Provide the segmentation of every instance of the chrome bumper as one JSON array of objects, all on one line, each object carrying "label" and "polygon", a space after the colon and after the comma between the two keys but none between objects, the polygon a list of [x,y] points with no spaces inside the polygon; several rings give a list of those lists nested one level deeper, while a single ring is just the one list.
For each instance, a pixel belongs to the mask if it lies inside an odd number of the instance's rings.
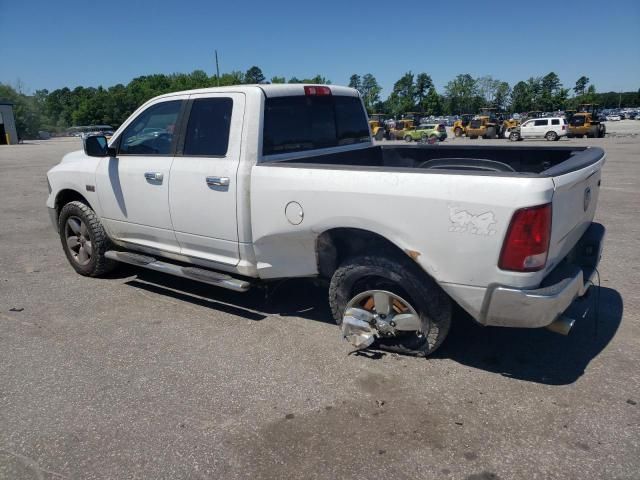
[{"label": "chrome bumper", "polygon": [[500,286],[490,287],[484,303],[482,323],[486,325],[528,328],[546,327],[552,323],[578,298],[584,296],[593,284],[592,280],[601,256],[605,230],[601,224],[592,223],[583,236],[561,265],[546,277],[538,289],[522,289]]},{"label": "chrome bumper", "polygon": [[57,213],[55,208],[50,208],[48,207],[49,216],[52,224],[56,232],[58,232],[58,222]]}]

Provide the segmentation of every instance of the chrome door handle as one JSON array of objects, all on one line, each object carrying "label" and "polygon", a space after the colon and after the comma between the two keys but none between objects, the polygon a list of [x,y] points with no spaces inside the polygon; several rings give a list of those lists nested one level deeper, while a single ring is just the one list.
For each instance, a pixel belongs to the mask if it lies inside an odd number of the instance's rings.
[{"label": "chrome door handle", "polygon": [[206,177],[206,182],[209,187],[217,186],[221,186],[225,187],[230,185],[230,181],[229,177],[215,177],[211,176],[213,177]]},{"label": "chrome door handle", "polygon": [[146,172],[144,175],[146,180],[153,182],[162,182],[163,178],[163,173],[159,172]]}]

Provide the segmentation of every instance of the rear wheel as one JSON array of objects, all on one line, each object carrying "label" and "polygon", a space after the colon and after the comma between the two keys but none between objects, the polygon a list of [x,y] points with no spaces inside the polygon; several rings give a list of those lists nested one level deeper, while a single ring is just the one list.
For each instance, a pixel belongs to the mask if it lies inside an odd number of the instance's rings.
[{"label": "rear wheel", "polygon": [[412,141],[412,137],[410,135],[406,135],[404,138],[406,142],[410,142]]},{"label": "rear wheel", "polygon": [[397,352],[421,356],[429,355],[437,349],[445,339],[451,324],[451,301],[438,285],[415,264],[408,259],[392,258],[380,254],[354,257],[345,261],[335,272],[330,283],[329,300],[335,321],[342,329],[344,337],[357,348],[365,348],[376,341],[380,348]]},{"label": "rear wheel", "polygon": [[104,253],[109,249],[110,243],[102,225],[93,210],[82,202],[75,201],[67,204],[62,208],[58,220],[58,229],[63,248],[69,262],[76,272],[85,276],[97,277],[109,272],[115,267],[115,262],[105,258]]},{"label": "rear wheel", "polygon": [[558,140],[558,136],[556,132],[552,131],[549,131],[545,136],[546,140],[549,141],[554,141]]},{"label": "rear wheel", "polygon": [[461,137],[463,133],[462,128],[458,127],[457,126],[454,130],[454,135],[457,137]]}]

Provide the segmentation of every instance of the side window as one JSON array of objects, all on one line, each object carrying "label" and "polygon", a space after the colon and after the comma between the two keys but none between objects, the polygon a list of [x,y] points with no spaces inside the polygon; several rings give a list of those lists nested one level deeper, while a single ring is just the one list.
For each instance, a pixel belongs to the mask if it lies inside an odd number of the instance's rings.
[{"label": "side window", "polygon": [[204,98],[193,101],[186,132],[183,154],[188,155],[217,156],[223,156],[227,153],[233,102],[231,98]]},{"label": "side window", "polygon": [[552,119],[551,122],[552,125],[560,125],[560,120],[558,119]]},{"label": "side window", "polygon": [[566,118],[563,118],[563,124],[565,125],[569,124],[568,123]]},{"label": "side window", "polygon": [[548,120],[546,119],[542,119],[544,120],[535,120],[535,126],[547,126],[548,124]]},{"label": "side window", "polygon": [[171,154],[171,148],[177,121],[182,102],[181,100],[158,103],[143,111],[125,130],[120,141],[119,154],[144,155],[164,155]]}]

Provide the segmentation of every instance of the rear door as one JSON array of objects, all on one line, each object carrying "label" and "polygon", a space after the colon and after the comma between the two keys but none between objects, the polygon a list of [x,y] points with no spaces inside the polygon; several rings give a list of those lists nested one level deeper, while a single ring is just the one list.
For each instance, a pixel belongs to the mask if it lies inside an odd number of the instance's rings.
[{"label": "rear door", "polygon": [[536,119],[535,121],[534,119],[533,136],[534,136],[538,138],[543,137],[547,133],[549,128],[548,125],[549,122],[548,119]]},{"label": "rear door", "polygon": [[238,235],[236,209],[237,199],[237,173],[241,151],[241,141],[245,103],[245,96],[241,93],[208,93],[190,95],[188,109],[188,118],[184,135],[171,169],[171,181],[169,185],[169,201],[173,228],[182,254],[212,261],[231,266],[237,265],[239,261]]}]

